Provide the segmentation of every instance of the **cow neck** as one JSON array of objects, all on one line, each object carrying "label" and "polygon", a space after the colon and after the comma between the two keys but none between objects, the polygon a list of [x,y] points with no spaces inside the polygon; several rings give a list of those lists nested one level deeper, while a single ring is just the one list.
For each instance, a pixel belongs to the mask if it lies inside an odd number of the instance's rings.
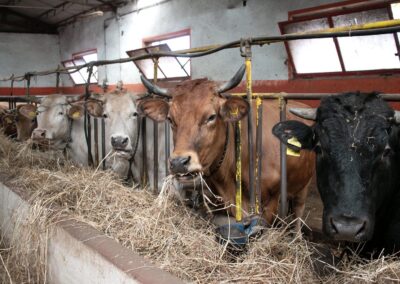
[{"label": "cow neck", "polygon": [[225,140],[224,147],[219,159],[218,159],[217,163],[214,164],[214,163],[210,166],[210,170],[208,175],[205,175],[205,177],[210,177],[216,173],[218,171],[222,164],[225,158],[229,142],[229,124],[227,123],[225,123],[226,129]]}]

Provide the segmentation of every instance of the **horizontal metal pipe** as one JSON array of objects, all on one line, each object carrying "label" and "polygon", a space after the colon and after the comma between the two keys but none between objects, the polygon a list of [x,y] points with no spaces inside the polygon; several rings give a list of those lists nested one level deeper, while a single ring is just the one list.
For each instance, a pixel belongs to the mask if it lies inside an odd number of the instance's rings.
[{"label": "horizontal metal pipe", "polygon": [[[339,93],[283,93],[253,93],[253,98],[255,98],[259,97],[262,99],[277,99],[281,98],[290,99],[313,100],[318,100],[331,95],[336,95]],[[400,101],[400,94],[380,94],[380,95],[384,100],[391,101]],[[230,95],[246,97],[246,93],[233,93]]]},{"label": "horizontal metal pipe", "polygon": [[[366,25],[349,26],[347,27],[330,29],[307,33],[296,33],[277,36],[273,36],[255,37],[250,39],[250,45],[261,45],[285,41],[304,39],[339,37],[364,36],[371,35],[394,33],[400,32],[400,19],[380,22],[370,23]],[[18,80],[22,80],[32,76],[43,76],[53,74],[58,72],[61,73],[75,72],[83,68],[89,68],[95,66],[132,62],[132,61],[158,57],[199,57],[207,55],[226,49],[239,47],[242,40],[237,40],[225,44],[202,47],[172,52],[161,52],[149,54],[146,54],[134,57],[122,58],[111,60],[104,60],[94,61],[78,66],[59,68],[53,70],[28,72],[20,76],[11,76],[8,78],[0,79],[0,81]]]}]

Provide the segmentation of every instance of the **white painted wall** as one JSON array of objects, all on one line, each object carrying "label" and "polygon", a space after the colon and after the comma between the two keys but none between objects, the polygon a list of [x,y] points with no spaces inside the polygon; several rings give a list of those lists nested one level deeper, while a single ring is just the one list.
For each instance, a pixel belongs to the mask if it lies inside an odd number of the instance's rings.
[{"label": "white painted wall", "polygon": [[[0,78],[8,77],[12,74],[18,75],[22,75],[29,71],[41,71],[56,68],[60,61],[60,48],[58,35],[32,34],[10,33],[0,33]],[[50,76],[31,78],[31,87],[54,87],[56,83],[56,78],[55,74]],[[10,87],[10,82],[0,82],[0,87]],[[26,82],[15,82],[14,86],[19,87],[23,87]]]},{"label": "white painted wall", "polygon": [[[191,28],[191,47],[197,47],[210,44],[224,43],[246,37],[252,37],[264,35],[279,35],[278,22],[287,20],[287,11],[338,1],[334,0],[295,1],[291,0],[253,0],[247,1],[247,6],[243,7],[241,0],[167,0],[153,7],[134,12],[135,4],[130,4],[118,10],[119,17],[108,14],[100,18],[87,19],[64,28],[60,31],[61,59],[68,59],[72,53],[87,49],[94,48],[98,49],[100,59],[115,59],[121,57],[127,57],[125,51],[142,47],[142,39],[188,28]],[[253,70],[253,79],[258,80],[272,80],[287,79],[288,72],[285,63],[287,56],[282,43],[253,48],[254,65]],[[223,51],[213,55],[192,60],[192,77],[197,78],[207,76],[216,80],[226,80],[236,71],[243,61],[237,49]],[[100,70],[100,82],[105,76],[110,84],[114,84],[121,79],[126,83],[139,83],[139,73],[133,63],[126,63],[122,65],[109,66]],[[107,45],[103,44],[106,37]],[[105,25],[105,34],[102,32]]]}]

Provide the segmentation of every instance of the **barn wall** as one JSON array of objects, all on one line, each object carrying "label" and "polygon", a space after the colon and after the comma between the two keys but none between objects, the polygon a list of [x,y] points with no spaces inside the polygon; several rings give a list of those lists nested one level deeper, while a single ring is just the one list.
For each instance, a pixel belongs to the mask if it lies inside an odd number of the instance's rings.
[{"label": "barn wall", "polygon": [[[59,37],[55,35],[9,33],[0,33],[0,78],[9,77],[11,74],[20,75],[24,74],[28,71],[38,71],[56,68],[58,63],[60,62],[60,52]],[[56,78],[55,74],[50,76],[32,78],[31,83],[31,87],[46,87],[55,86]],[[0,87],[10,87],[10,82],[0,82]],[[23,82],[15,82],[15,86],[23,87],[25,83]]]},{"label": "barn wall", "polygon": [[[116,19],[108,14],[101,18],[88,19],[63,28],[60,32],[61,54],[62,59],[68,59],[72,53],[92,48],[97,48],[100,59],[113,59],[126,56],[126,51],[142,47],[142,39],[189,28],[191,32],[191,45],[194,47],[227,42],[245,37],[265,35],[280,35],[277,22],[287,20],[287,11],[322,4],[337,2],[332,0],[315,0],[310,6],[310,1],[274,0],[258,0],[248,1],[245,8],[240,0],[207,0],[203,1],[187,0],[169,0],[153,7],[130,13],[134,8],[134,3],[119,10],[120,17]],[[253,54],[254,59],[253,76],[255,80],[288,80],[288,71],[285,63],[287,56],[282,43],[261,47],[254,47]],[[192,60],[192,77],[197,78],[206,76],[218,80],[225,80],[234,73],[243,61],[237,49],[223,51],[213,55]],[[132,84],[139,83],[139,73],[132,63],[127,63],[100,68],[100,81],[105,78],[111,85],[122,79],[125,83]],[[65,79],[65,84],[70,86],[71,82]]]}]

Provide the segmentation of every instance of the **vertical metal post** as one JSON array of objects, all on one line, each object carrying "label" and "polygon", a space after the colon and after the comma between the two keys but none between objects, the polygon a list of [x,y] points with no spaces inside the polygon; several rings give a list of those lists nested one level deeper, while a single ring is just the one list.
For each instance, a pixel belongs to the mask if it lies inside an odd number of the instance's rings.
[{"label": "vertical metal post", "polygon": [[[287,203],[287,171],[286,146],[284,143],[280,143],[280,160],[281,170],[280,168],[281,173],[280,188],[280,197],[281,195],[280,201],[279,216],[284,219],[287,215],[288,208]],[[280,97],[279,100],[280,116],[280,120],[281,122],[286,120],[286,99]]]},{"label": "vertical metal post", "polygon": [[[87,132],[86,140],[88,149],[88,164],[89,166],[93,166],[92,148],[91,141],[92,141],[91,136],[91,118],[85,106],[85,112],[84,116],[85,116],[84,120],[84,124]],[[89,66],[88,69],[88,74],[87,81],[85,87],[85,101],[89,98],[90,94],[89,87],[92,74],[93,70],[93,66]]]},{"label": "vertical metal post", "polygon": [[142,186],[144,187],[146,186],[148,182],[147,163],[147,147],[146,142],[147,138],[146,127],[146,117],[143,117],[142,120],[142,127],[141,125],[142,133]]},{"label": "vertical metal post", "polygon": [[102,161],[103,159],[102,165],[104,171],[106,168],[106,163],[104,157],[105,159],[106,153],[105,136],[105,123],[104,119],[101,119],[101,123],[102,137],[101,136],[102,142]]},{"label": "vertical metal post", "polygon": [[[56,72],[56,92],[59,93],[60,76],[60,72]],[[60,65],[58,65],[57,69],[60,69]]]},{"label": "vertical metal post", "polygon": [[236,170],[235,181],[236,189],[235,202],[236,206],[235,217],[237,222],[241,222],[242,220],[242,182],[241,161],[241,151],[242,153],[241,144],[241,121],[239,121],[234,125],[235,131],[235,152]]},{"label": "vertical metal post", "polygon": [[99,148],[98,139],[98,119],[96,118],[94,118],[94,144],[95,150],[94,148],[95,156],[95,162],[96,168],[99,164],[99,151],[98,146]]},{"label": "vertical metal post", "polygon": [[165,175],[168,176],[169,172],[168,167],[169,169],[169,163],[170,147],[170,127],[168,121],[166,121],[164,125],[165,127]]},{"label": "vertical metal post", "polygon": [[[153,191],[157,193],[158,191],[158,122],[154,121],[153,122],[153,188],[154,186]],[[157,82],[158,70],[158,58],[154,58],[154,77],[153,82],[155,83]]]},{"label": "vertical metal post", "polygon": [[254,150],[253,131],[253,116],[252,93],[252,62],[251,60],[252,56],[250,40],[245,40],[244,53],[242,49],[242,56],[245,56],[246,76],[246,89],[247,99],[249,103],[248,120],[248,144],[249,166],[249,185],[250,201],[250,205],[249,212],[251,215],[255,213],[256,203],[256,199],[254,187],[254,153],[253,148]]},{"label": "vertical metal post", "polygon": [[[16,108],[16,101],[12,98],[10,98],[9,101],[9,109],[13,109]],[[11,81],[11,89],[10,96],[13,97],[14,83],[14,78],[13,80],[14,75],[12,75],[11,78],[12,78]]]},{"label": "vertical metal post", "polygon": [[256,116],[256,209],[256,214],[260,214],[262,206],[261,193],[261,185],[262,163],[262,158],[263,160],[262,153],[262,135],[263,113],[263,102],[261,98],[257,96],[256,103],[256,107],[257,111]]}]

